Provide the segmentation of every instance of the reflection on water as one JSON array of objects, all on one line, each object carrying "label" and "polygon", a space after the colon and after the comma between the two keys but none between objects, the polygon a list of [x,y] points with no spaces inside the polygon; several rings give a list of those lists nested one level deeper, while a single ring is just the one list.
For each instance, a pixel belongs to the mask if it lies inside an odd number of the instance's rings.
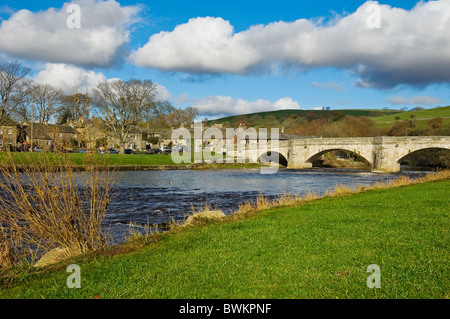
[{"label": "reflection on water", "polygon": [[[180,220],[191,213],[192,207],[197,208],[208,204],[221,210],[227,214],[237,209],[240,203],[254,200],[260,193],[269,198],[274,198],[285,193],[305,195],[309,192],[321,194],[339,184],[354,188],[360,185],[369,185],[398,178],[399,174],[379,174],[366,171],[332,170],[296,170],[280,169],[277,174],[263,176],[258,168],[253,170],[204,170],[134,171],[121,172],[117,184],[117,193],[112,201],[105,219],[105,224],[114,242],[122,241],[124,235],[130,234],[130,224],[136,225],[159,224],[172,220]],[[424,172],[403,172],[402,174],[416,176]]]}]

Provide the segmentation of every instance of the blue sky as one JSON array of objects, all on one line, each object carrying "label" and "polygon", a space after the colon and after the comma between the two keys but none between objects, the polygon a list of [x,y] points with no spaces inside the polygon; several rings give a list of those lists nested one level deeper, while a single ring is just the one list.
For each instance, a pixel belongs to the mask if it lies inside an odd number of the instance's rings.
[{"label": "blue sky", "polygon": [[[18,60],[33,68],[32,77],[39,82],[48,82],[69,92],[75,85],[80,89],[90,89],[100,81],[117,78],[125,80],[132,78],[149,79],[158,84],[158,98],[170,100],[177,107],[197,106],[203,117],[213,118],[227,115],[288,108],[314,109],[328,106],[334,109],[369,108],[373,109],[423,106],[427,108],[450,104],[450,36],[450,0],[421,2],[402,0],[371,2],[349,0],[341,1],[235,1],[117,1],[75,0],[71,2],[4,0],[0,6],[0,62]],[[69,29],[65,22],[71,13],[65,10],[70,3],[77,4],[80,9],[80,28]],[[379,25],[369,25],[378,17]]]}]

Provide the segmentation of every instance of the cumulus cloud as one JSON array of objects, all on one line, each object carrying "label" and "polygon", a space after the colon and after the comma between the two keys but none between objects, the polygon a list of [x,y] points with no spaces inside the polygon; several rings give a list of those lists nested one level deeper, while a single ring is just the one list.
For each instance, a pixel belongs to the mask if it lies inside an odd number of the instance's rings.
[{"label": "cumulus cloud", "polygon": [[[450,1],[446,0],[420,2],[410,11],[381,4],[375,1],[369,1],[363,4],[353,13],[338,17],[331,22],[325,23],[323,19],[301,19],[291,22],[276,22],[265,25],[256,25],[236,34],[231,23],[220,18],[202,17],[192,19],[169,32],[161,32],[150,37],[149,42],[131,54],[130,59],[135,65],[155,68],[168,71],[178,71],[192,73],[218,73],[245,74],[263,70],[271,72],[276,71],[281,67],[308,68],[340,68],[349,70],[359,77],[357,84],[363,87],[389,88],[402,84],[422,86],[431,83],[450,82],[450,65],[447,60],[450,55],[450,9]],[[380,28],[375,28],[367,21],[371,21],[373,12],[368,10],[375,5],[379,8],[381,20]]]},{"label": "cumulus cloud", "polygon": [[34,80],[39,83],[46,83],[63,90],[67,94],[72,94],[77,90],[81,92],[88,91],[96,87],[99,82],[103,82],[107,80],[107,77],[102,73],[97,73],[91,70],[86,70],[82,68],[71,65],[47,63],[41,67],[41,70],[34,76]]},{"label": "cumulus cloud", "polygon": [[[109,66],[115,63],[125,52],[130,33],[128,27],[135,21],[140,10],[140,6],[122,6],[114,0],[107,1],[97,0],[75,0],[70,3],[65,3],[61,9],[51,8],[45,11],[33,12],[24,9],[12,14],[8,20],[1,21],[0,30],[0,50],[9,55],[35,61],[59,63],[68,63],[83,66]],[[79,6],[80,10],[80,28],[69,28],[67,22],[76,11],[66,11],[71,3]]]},{"label": "cumulus cloud", "polygon": [[409,98],[407,98],[400,96],[394,96],[396,97],[391,97],[387,99],[388,102],[393,104],[400,105],[428,105],[426,106],[433,105],[442,103],[446,102],[443,100],[428,96],[421,96]]},{"label": "cumulus cloud", "polygon": [[[40,66],[40,71],[32,79],[38,83],[48,84],[63,90],[65,94],[72,94],[76,92],[87,92],[97,87],[98,83],[108,81],[121,80],[118,78],[108,78],[102,73],[89,70],[72,65],[48,63]],[[158,83],[155,83],[156,88],[155,97],[155,101],[167,101],[171,99],[172,95],[166,87]]]},{"label": "cumulus cloud", "polygon": [[159,101],[157,102],[164,101],[168,101],[172,99],[172,96],[168,89],[164,86],[160,84],[156,83],[155,84],[156,88],[155,97],[155,101]]},{"label": "cumulus cloud", "polygon": [[219,18],[206,17],[190,19],[188,23],[177,26],[173,32],[161,32],[150,37],[149,41],[145,46],[134,52],[130,56],[131,61],[139,66],[147,66],[169,71],[175,70],[191,73],[198,73],[202,72],[209,73],[242,73],[247,67],[256,61],[253,50],[240,41],[239,36],[234,34],[234,28],[229,22]]},{"label": "cumulus cloud", "polygon": [[192,105],[199,110],[200,115],[215,116],[225,116],[236,115],[276,110],[285,109],[300,109],[298,102],[294,101],[289,97],[281,98],[273,103],[271,101],[263,99],[259,99],[255,101],[247,101],[243,99],[235,99],[229,96],[212,96],[210,97],[204,98],[197,101]]}]

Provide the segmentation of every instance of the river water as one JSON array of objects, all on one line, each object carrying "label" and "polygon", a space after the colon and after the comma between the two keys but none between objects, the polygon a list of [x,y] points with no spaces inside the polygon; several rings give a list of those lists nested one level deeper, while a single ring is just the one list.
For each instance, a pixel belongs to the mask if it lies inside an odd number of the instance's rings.
[{"label": "river water", "polygon": [[260,169],[228,169],[224,170],[175,170],[153,171],[128,171],[120,172],[116,185],[117,191],[108,209],[104,224],[114,243],[121,242],[125,236],[129,235],[131,230],[143,230],[147,224],[161,224],[172,220],[179,221],[191,214],[192,207],[197,209],[207,204],[214,208],[218,208],[227,214],[237,209],[239,204],[254,200],[261,194],[272,199],[284,194],[296,194],[305,195],[309,192],[321,194],[339,184],[354,188],[360,185],[366,186],[379,182],[384,182],[398,178],[400,174],[416,177],[425,172],[404,172],[397,174],[383,174],[366,171],[336,170],[326,169],[296,170],[280,169],[277,174],[267,175],[260,174]]}]

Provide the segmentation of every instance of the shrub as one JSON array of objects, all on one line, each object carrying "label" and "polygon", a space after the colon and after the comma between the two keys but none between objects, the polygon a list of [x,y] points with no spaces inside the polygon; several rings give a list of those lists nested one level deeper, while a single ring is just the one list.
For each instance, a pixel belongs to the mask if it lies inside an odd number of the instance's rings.
[{"label": "shrub", "polygon": [[0,166],[0,226],[3,226],[3,245],[10,247],[13,242],[15,252],[29,259],[56,248],[61,248],[66,250],[72,255],[93,251],[105,247],[107,242],[102,229],[102,222],[107,210],[112,193],[115,174],[107,169],[103,171],[98,164],[88,163],[85,172],[75,172],[74,167],[63,154],[57,154],[51,158],[43,154],[35,154],[38,158],[27,155],[24,165],[16,164],[10,153],[8,161]]}]

